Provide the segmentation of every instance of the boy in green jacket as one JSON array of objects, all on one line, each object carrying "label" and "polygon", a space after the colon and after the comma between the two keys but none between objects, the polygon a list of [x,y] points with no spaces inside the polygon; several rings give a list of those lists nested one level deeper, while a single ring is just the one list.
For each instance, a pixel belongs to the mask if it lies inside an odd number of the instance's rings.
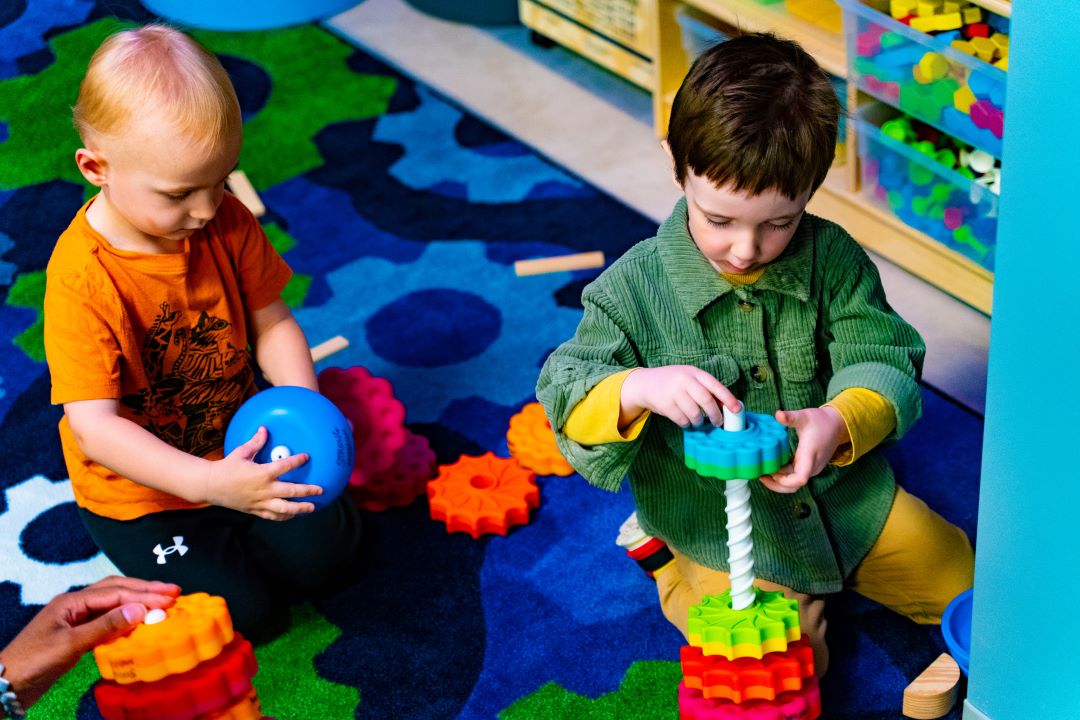
[{"label": "boy in green jacket", "polygon": [[628,474],[640,530],[665,542],[667,563],[651,561],[664,615],[686,636],[689,607],[728,588],[724,495],[704,486],[683,461],[682,428],[707,421],[722,425],[722,406],[772,414],[791,430],[796,451],[791,464],[752,485],[754,561],[759,586],[799,599],[802,630],[810,637],[819,676],[826,671],[824,596],[848,587],[920,623],[938,623],[948,601],[973,584],[973,552],[965,534],[900,487],[877,445],[901,437],[921,415],[919,379],[925,348],[917,332],[889,307],[874,263],[841,227],[805,212],[806,203],[825,178],[834,157],[840,107],[827,74],[797,44],[768,35],[746,35],[712,47],[693,64],[674,101],[665,148],[672,159],[674,180],[684,194],[655,236],[634,246],[583,291],[584,315],[574,336],[550,354],[536,386],[563,454],[590,483],[614,492]]}]

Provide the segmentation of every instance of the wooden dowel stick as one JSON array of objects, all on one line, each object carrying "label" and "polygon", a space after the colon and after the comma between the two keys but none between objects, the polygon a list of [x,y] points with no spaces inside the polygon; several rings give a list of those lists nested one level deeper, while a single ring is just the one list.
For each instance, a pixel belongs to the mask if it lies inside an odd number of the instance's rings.
[{"label": "wooden dowel stick", "polygon": [[524,276],[592,268],[603,267],[605,262],[603,251],[588,252],[554,257],[518,261],[514,263],[515,273],[519,276]]}]

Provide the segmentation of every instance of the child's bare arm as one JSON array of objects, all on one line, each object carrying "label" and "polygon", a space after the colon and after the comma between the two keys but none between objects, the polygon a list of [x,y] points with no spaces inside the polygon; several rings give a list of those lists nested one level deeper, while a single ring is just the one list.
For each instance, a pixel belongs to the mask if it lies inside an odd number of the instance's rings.
[{"label": "child's bare arm", "polygon": [[164,442],[148,431],[117,414],[117,400],[103,399],[68,403],[63,406],[77,443],[88,458],[137,483],[176,496],[193,503],[206,503],[227,507],[268,519],[282,520],[315,510],[311,503],[290,502],[286,498],[305,497],[322,493],[318,486],[297,484],[278,480],[279,476],[305,463],[308,456],[300,454],[265,464],[254,463],[252,459],[266,441],[266,432],[262,428],[253,438],[222,460],[212,461],[188,454]]},{"label": "child's bare arm", "polygon": [[299,386],[318,391],[318,385],[306,337],[285,302],[279,298],[271,304],[252,313],[253,329],[253,345],[259,366],[273,385],[288,385]]}]

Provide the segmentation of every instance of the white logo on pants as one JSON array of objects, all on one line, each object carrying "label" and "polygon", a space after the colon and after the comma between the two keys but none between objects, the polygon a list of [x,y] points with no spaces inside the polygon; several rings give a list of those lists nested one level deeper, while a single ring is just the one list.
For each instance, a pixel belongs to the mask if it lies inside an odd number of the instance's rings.
[{"label": "white logo on pants", "polygon": [[189,548],[183,544],[184,536],[173,536],[174,545],[164,549],[159,542],[152,551],[158,556],[157,564],[166,564],[166,556],[176,552],[181,556],[185,555]]}]

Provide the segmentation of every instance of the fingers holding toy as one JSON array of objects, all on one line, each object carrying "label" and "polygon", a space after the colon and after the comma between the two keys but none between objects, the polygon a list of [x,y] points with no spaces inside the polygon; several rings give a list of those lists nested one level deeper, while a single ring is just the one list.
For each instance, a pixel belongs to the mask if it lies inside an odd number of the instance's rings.
[{"label": "fingers holding toy", "polygon": [[302,387],[282,386],[265,390],[249,398],[237,411],[230,423],[225,436],[226,462],[235,459],[244,461],[230,467],[236,478],[244,477],[248,487],[244,494],[247,499],[245,511],[267,519],[283,520],[322,509],[334,502],[347,484],[354,462],[354,442],[353,431],[346,418],[330,400],[316,392]]},{"label": "fingers holding toy", "polygon": [[825,468],[846,436],[846,425],[837,411],[829,406],[818,408],[809,408],[801,410],[779,410],[775,416],[777,421],[796,432],[798,444],[793,461],[772,474],[761,478],[763,485],[776,492],[791,493],[805,485]]},{"label": "fingers holding toy", "polygon": [[694,366],[674,365],[654,368],[640,368],[631,373],[624,382],[622,389],[622,402],[624,407],[651,411],[664,416],[682,427],[701,425],[706,419],[718,426],[723,422],[722,405],[734,411],[741,406],[730,390],[710,374]]}]

